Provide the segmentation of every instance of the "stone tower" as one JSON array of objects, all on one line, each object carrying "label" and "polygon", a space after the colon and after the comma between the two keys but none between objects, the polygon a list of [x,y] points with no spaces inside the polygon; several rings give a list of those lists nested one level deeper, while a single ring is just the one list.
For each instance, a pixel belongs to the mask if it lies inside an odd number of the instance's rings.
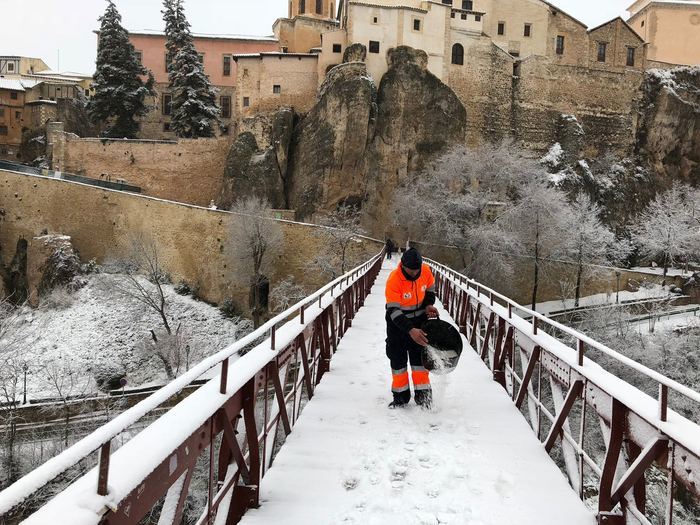
[{"label": "stone tower", "polygon": [[337,13],[337,0],[289,0],[289,18],[294,18],[298,16],[303,16],[313,18],[328,20],[332,20],[336,19]]}]

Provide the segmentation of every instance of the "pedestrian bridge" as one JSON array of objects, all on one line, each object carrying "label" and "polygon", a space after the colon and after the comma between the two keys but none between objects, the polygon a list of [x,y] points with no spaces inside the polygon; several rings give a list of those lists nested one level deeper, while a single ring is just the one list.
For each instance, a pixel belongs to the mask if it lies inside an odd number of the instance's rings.
[{"label": "pedestrian bridge", "polygon": [[[320,290],[251,334],[208,359],[0,493],[0,524],[180,524],[186,511],[199,524],[475,524],[671,524],[683,501],[700,501],[700,426],[672,409],[700,406],[699,394],[597,343],[584,335],[540,316],[435,262],[430,262],[436,276],[442,317],[453,321],[464,334],[467,349],[455,373],[432,378],[436,406],[429,412],[412,405],[406,409],[389,411],[390,369],[384,353],[384,284],[394,264],[379,255]],[[212,379],[114,451],[111,443],[170,397],[201,376]],[[658,396],[651,396],[618,378],[594,362],[600,356],[658,388]],[[74,475],[87,465],[96,465],[84,475]],[[239,350],[253,345],[253,349],[239,358]]]}]

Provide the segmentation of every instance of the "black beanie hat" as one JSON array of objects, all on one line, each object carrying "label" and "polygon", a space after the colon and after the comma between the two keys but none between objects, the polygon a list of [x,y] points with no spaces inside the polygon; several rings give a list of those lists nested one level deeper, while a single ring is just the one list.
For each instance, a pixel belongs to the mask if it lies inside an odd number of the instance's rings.
[{"label": "black beanie hat", "polygon": [[415,248],[411,248],[405,251],[401,259],[401,263],[405,268],[413,270],[418,270],[422,268],[422,264],[423,260],[421,255]]}]

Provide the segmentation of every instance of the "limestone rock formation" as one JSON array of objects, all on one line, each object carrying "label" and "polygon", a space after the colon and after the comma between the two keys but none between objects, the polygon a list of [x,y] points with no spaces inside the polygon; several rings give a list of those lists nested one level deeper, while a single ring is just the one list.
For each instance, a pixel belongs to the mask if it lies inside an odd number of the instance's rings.
[{"label": "limestone rock formation", "polygon": [[374,82],[368,76],[365,64],[357,62],[338,65],[330,71],[320,90],[317,103],[295,129],[291,147],[290,172],[288,178],[287,191],[290,207],[296,210],[299,217],[307,217],[319,209],[330,209],[350,198],[364,199],[366,188],[365,172],[367,149],[373,134],[376,114],[376,90]]},{"label": "limestone rock formation", "polygon": [[683,179],[695,185],[700,184],[700,67],[683,67],[669,71],[653,70],[647,73],[643,88],[644,96],[640,110],[640,119],[637,136],[637,148],[639,153],[648,157],[651,164],[660,174],[669,178]]},{"label": "limestone rock formation", "polygon": [[574,115],[560,115],[557,127],[557,141],[560,145],[562,150],[560,161],[564,166],[574,166],[581,157],[585,142],[585,133],[581,125]]},{"label": "limestone rock formation", "polygon": [[[267,199],[273,208],[287,208],[287,203],[284,186],[288,165],[288,152],[294,124],[294,112],[288,108],[283,108],[269,118],[269,116],[262,116],[258,119],[266,119],[266,134],[269,138],[269,143],[261,148],[253,132],[247,131],[240,134],[232,145],[227,158],[222,188],[216,203],[219,208],[229,209],[238,197],[245,196],[258,196]],[[256,121],[249,124],[251,128],[256,127]]]},{"label": "limestone rock formation", "polygon": [[346,47],[343,57],[343,63],[354,62],[365,62],[367,54],[367,49],[365,45],[360,43],[354,43]]},{"label": "limestone rock formation", "polygon": [[31,306],[38,306],[40,296],[49,292],[57,286],[70,286],[81,271],[80,260],[73,247],[71,237],[63,235],[45,235],[33,238],[28,247],[27,254],[27,273],[28,299]]},{"label": "limestone rock formation", "polygon": [[427,69],[428,56],[424,51],[402,46],[388,51],[389,69],[382,79],[379,89],[377,102],[378,110],[376,129],[372,144],[367,175],[369,180],[369,211],[374,217],[374,223],[385,224],[387,210],[393,197],[394,188],[423,166],[425,162],[452,144],[463,144],[465,140],[467,117],[465,108],[454,92]]},{"label": "limestone rock formation", "polygon": [[384,222],[396,186],[432,156],[451,144],[464,142],[467,111],[452,90],[427,70],[427,56],[425,52],[406,47],[398,47],[388,52],[389,70],[383,77],[378,92],[363,63],[353,62],[343,64],[331,70],[320,91],[318,103],[294,131],[288,190],[289,205],[302,217],[308,217],[317,211],[330,210],[339,204],[360,204],[370,214],[372,224]]}]

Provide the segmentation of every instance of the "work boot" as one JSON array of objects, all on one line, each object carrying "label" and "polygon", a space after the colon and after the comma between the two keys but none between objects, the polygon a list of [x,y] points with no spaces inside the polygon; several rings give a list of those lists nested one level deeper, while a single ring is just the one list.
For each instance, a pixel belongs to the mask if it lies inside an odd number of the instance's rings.
[{"label": "work boot", "polygon": [[414,397],[416,404],[423,409],[430,410],[432,407],[433,402],[432,391],[428,389],[429,390],[419,390],[415,392]]},{"label": "work boot", "polygon": [[404,407],[410,402],[411,396],[410,389],[402,392],[393,392],[393,401],[389,405],[390,409],[400,408]]}]

